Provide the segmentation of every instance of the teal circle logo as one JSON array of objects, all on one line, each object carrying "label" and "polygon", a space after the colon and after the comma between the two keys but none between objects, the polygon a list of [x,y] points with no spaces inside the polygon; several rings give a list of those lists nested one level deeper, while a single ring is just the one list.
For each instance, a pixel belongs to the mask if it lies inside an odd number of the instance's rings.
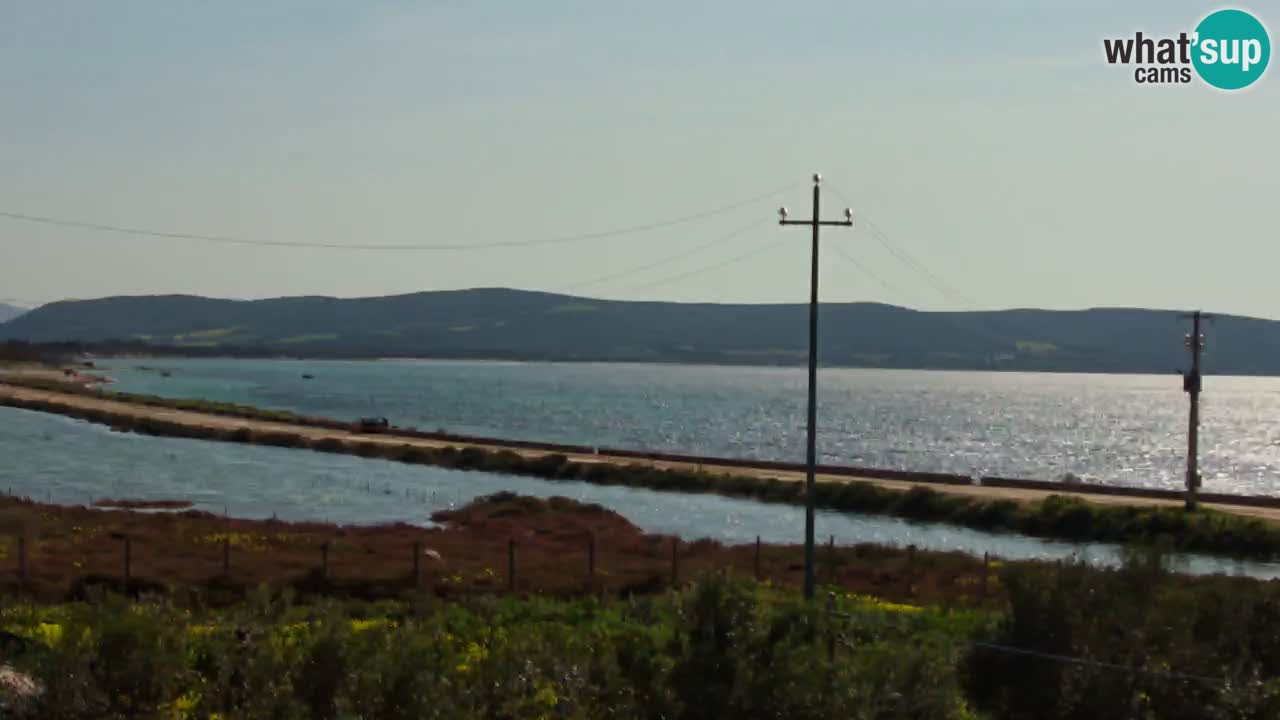
[{"label": "teal circle logo", "polygon": [[1266,70],[1270,57],[1270,38],[1265,26],[1250,13],[1235,9],[1223,9],[1208,15],[1196,26],[1192,62],[1201,79],[1215,88],[1231,91],[1245,88],[1256,82]]}]

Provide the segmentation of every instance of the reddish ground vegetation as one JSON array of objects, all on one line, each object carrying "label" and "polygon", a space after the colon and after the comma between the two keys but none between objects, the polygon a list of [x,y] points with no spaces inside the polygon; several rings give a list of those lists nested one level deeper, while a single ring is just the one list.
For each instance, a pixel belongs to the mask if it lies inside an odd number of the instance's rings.
[{"label": "reddish ground vegetation", "polygon": [[[801,547],[769,545],[755,545],[726,546],[712,541],[677,542],[675,538],[646,534],[615,512],[563,498],[541,499],[501,494],[434,517],[442,527],[424,528],[403,524],[359,526],[232,519],[197,511],[153,513],[42,504],[23,499],[0,498],[0,591],[53,602],[81,596],[92,586],[192,596],[214,605],[234,601],[256,586],[291,587],[299,593],[362,597],[393,597],[425,591],[443,595],[509,591],[508,567],[514,553],[516,592],[571,596],[588,592],[635,593],[660,592],[688,580],[707,571],[755,575],[778,585],[800,587],[803,567]],[[866,545],[819,550],[820,582],[890,599],[938,603],[964,603],[999,600],[994,576],[983,593],[982,561],[957,553],[930,553]],[[129,551],[129,586],[123,585],[126,537]],[[225,551],[229,573],[222,572]]]}]

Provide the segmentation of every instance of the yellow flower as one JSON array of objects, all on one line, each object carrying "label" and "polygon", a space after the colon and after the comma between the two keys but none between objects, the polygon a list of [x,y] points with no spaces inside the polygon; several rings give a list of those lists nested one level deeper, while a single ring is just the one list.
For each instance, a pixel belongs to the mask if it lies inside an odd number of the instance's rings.
[{"label": "yellow flower", "polygon": [[57,644],[61,639],[63,635],[62,627],[58,624],[41,622],[36,629],[36,633],[40,641],[47,645],[52,646]]},{"label": "yellow flower", "polygon": [[487,650],[474,641],[467,644],[466,652],[466,658],[468,662],[478,662],[484,660],[488,654]]},{"label": "yellow flower", "polygon": [[355,632],[363,632],[377,628],[392,628],[396,627],[396,623],[385,618],[378,618],[366,620],[354,619],[350,621],[351,629]]},{"label": "yellow flower", "polygon": [[200,694],[194,691],[190,691],[175,699],[172,707],[173,713],[172,717],[176,720],[184,720],[193,717],[193,712],[199,703],[200,699]]},{"label": "yellow flower", "polygon": [[554,707],[558,704],[559,699],[553,685],[549,684],[543,684],[538,690],[534,697],[534,701],[539,704],[549,707]]},{"label": "yellow flower", "polygon": [[849,594],[848,598],[855,601],[861,606],[867,609],[872,609],[886,612],[905,613],[914,613],[919,612],[923,609],[918,606],[888,602],[876,597],[865,595]]},{"label": "yellow flower", "polygon": [[278,638],[282,641],[285,646],[295,646],[298,642],[299,636],[307,630],[307,625],[301,622],[280,627],[277,631]]}]

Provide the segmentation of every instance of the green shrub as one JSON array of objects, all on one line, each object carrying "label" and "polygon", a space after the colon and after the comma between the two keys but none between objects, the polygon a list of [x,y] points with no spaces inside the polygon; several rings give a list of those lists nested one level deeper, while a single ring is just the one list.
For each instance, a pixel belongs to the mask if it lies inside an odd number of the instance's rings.
[{"label": "green shrub", "polygon": [[[1122,570],[1104,572],[1071,562],[1061,567],[1010,566],[1000,576],[1009,598],[1009,611],[991,639],[995,644],[1044,654],[1040,656],[975,647],[964,664],[965,687],[976,703],[993,717],[1063,719],[1146,717],[1179,720],[1208,717],[1273,718],[1274,701],[1280,694],[1280,629],[1280,587],[1240,579],[1203,578],[1190,581],[1168,574],[1165,552],[1150,548],[1129,553]],[[1087,659],[1083,662],[1054,661],[1053,656]]]},{"label": "green shrub", "polygon": [[324,437],[310,442],[310,448],[315,451],[333,453],[343,453],[349,450],[347,444],[338,438],[330,437]]}]

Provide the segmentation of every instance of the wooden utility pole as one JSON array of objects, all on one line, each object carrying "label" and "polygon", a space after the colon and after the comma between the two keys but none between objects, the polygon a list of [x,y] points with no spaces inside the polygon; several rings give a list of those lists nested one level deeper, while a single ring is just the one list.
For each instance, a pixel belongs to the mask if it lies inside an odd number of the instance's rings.
[{"label": "wooden utility pole", "polygon": [[786,207],[779,209],[780,225],[806,225],[812,227],[811,276],[809,315],[808,391],[806,449],[805,526],[805,564],[804,595],[806,599],[813,599],[815,590],[814,527],[815,509],[816,429],[816,393],[819,257],[819,230],[822,225],[852,227],[852,211],[846,207],[844,221],[821,221],[820,216],[820,190],[821,176],[815,172],[813,179],[812,216],[810,220],[788,220]]},{"label": "wooden utility pole", "polygon": [[1196,311],[1181,317],[1192,320],[1192,331],[1185,336],[1184,343],[1191,355],[1191,369],[1184,374],[1183,389],[1189,396],[1188,445],[1187,449],[1186,486],[1186,494],[1185,507],[1187,511],[1195,511],[1198,507],[1197,492],[1202,481],[1198,469],[1199,396],[1202,388],[1201,357],[1205,345],[1201,327],[1201,319],[1212,319],[1211,315]]}]

